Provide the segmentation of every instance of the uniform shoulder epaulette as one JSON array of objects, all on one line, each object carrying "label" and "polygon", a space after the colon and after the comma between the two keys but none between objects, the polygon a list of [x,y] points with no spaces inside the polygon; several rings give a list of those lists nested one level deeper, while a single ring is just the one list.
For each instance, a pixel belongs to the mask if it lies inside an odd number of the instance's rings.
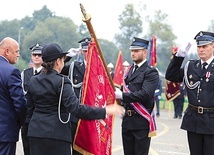
[{"label": "uniform shoulder epaulette", "polygon": [[149,65],[148,64],[148,68],[151,68],[149,69],[155,68],[153,66]]},{"label": "uniform shoulder epaulette", "polygon": [[76,60],[75,59],[74,64],[80,64],[84,62],[80,62]]},{"label": "uniform shoulder epaulette", "polygon": [[62,74],[58,73],[56,74],[61,77],[66,77]]},{"label": "uniform shoulder epaulette", "polygon": [[27,68],[22,71],[24,71],[32,69],[33,68]]}]

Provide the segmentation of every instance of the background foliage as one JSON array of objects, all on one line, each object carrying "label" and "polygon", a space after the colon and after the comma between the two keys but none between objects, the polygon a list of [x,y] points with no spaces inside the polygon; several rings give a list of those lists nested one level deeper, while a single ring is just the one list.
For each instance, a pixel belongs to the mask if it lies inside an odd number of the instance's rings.
[{"label": "background foliage", "polygon": [[[72,47],[75,48],[79,47],[78,41],[85,37],[90,36],[87,28],[84,22],[79,26],[74,23],[72,19],[63,17],[56,16],[53,11],[49,10],[46,5],[39,10],[33,12],[32,17],[27,16],[20,20],[15,19],[8,21],[9,20],[0,21],[0,41],[5,37],[11,37],[17,40],[20,44],[20,51],[21,57],[19,61],[16,65],[20,70],[27,68],[30,61],[30,52],[29,48],[37,43],[44,45],[50,42],[55,42],[59,44],[65,52]],[[159,10],[156,11],[154,17],[150,17],[149,15],[141,16],[144,15],[146,10],[146,5],[142,6],[140,11],[136,11],[132,4],[127,4],[124,9],[121,13],[118,18],[120,31],[115,34],[114,41],[112,42],[102,38],[98,38],[103,54],[107,63],[111,62],[115,65],[117,58],[118,53],[121,49],[123,55],[123,59],[127,61],[131,64],[132,62],[130,55],[129,47],[132,41],[133,37],[137,37],[144,38],[148,40],[151,39],[152,35],[156,36],[157,40],[157,59],[158,61],[157,66],[160,71],[164,74],[170,59],[172,45],[176,45],[175,41],[177,38],[173,32],[171,25],[167,24],[167,19],[168,15]],[[207,30],[214,32],[214,20],[212,20]],[[145,25],[149,25],[147,31],[144,30]],[[192,55],[190,57],[196,57],[198,56]]]}]

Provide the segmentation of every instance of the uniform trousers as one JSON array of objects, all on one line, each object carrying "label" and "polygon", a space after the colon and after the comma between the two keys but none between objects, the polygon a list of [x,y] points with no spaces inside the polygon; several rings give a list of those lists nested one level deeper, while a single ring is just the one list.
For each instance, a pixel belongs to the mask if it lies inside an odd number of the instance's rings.
[{"label": "uniform trousers", "polygon": [[77,124],[76,122],[71,122],[71,126],[72,140],[72,155],[82,155],[82,154],[78,152],[73,149],[73,145],[75,134],[76,134]]},{"label": "uniform trousers", "polygon": [[148,155],[149,151],[150,143],[151,139],[152,138],[148,137],[148,133],[149,133],[148,129],[134,130],[129,130],[125,128],[122,128],[122,137],[123,145],[124,155]]},{"label": "uniform trousers", "polygon": [[24,155],[30,155],[30,149],[29,138],[27,137],[28,127],[28,123],[25,123],[21,129],[21,133],[23,146]]},{"label": "uniform trousers", "polygon": [[30,151],[31,155],[71,155],[71,143],[64,141],[52,139],[45,138],[41,138],[29,137],[30,146]]},{"label": "uniform trousers", "polygon": [[0,155],[15,155],[16,149],[16,142],[0,142]]},{"label": "uniform trousers", "polygon": [[189,147],[190,151],[190,155],[213,155],[214,153],[214,146],[213,148],[214,142],[214,135],[208,134],[199,134],[192,132],[187,131],[189,132],[187,132]]}]

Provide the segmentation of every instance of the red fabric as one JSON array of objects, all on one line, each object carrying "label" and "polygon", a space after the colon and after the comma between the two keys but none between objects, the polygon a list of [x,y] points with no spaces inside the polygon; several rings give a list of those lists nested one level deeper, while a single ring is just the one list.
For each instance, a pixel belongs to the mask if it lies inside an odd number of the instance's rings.
[{"label": "red fabric", "polygon": [[[175,99],[179,94],[180,96],[180,92],[179,83],[174,82],[166,81],[166,86],[165,93],[166,99],[167,101],[171,101]],[[172,49],[172,54],[171,59],[173,58],[175,53],[178,51],[178,47],[177,46],[173,46]]]},{"label": "red fabric", "polygon": [[180,92],[179,83],[174,82],[166,81],[166,87],[165,94],[167,101],[171,101],[177,97],[179,94],[180,96]]},{"label": "red fabric", "polygon": [[123,84],[123,74],[124,76],[123,63],[122,52],[120,51],[118,55],[118,59],[117,60],[115,69],[113,83],[114,81],[115,86],[119,87],[120,88]]},{"label": "red fabric", "polygon": [[150,60],[151,66],[156,66],[157,64],[157,60],[156,47],[156,37],[154,36],[152,36],[152,45],[151,49],[152,47],[151,52],[151,62]]},{"label": "red fabric", "polygon": [[[97,50],[96,43],[92,42],[89,47],[87,57],[87,65],[83,84],[82,103],[84,103],[96,107],[104,107],[110,104],[114,104],[115,98],[114,91],[110,83],[105,69]],[[87,155],[111,155],[112,145],[112,130],[113,116],[109,116],[103,120],[80,120],[78,125],[77,132],[75,137],[74,148],[81,153]]]}]

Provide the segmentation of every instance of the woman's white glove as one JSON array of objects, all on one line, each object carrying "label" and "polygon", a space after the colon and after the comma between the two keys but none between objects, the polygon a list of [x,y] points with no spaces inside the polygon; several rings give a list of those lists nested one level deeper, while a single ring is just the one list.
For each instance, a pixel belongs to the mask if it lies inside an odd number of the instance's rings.
[{"label": "woman's white glove", "polygon": [[118,88],[116,87],[115,93],[116,99],[122,99],[122,91]]}]

